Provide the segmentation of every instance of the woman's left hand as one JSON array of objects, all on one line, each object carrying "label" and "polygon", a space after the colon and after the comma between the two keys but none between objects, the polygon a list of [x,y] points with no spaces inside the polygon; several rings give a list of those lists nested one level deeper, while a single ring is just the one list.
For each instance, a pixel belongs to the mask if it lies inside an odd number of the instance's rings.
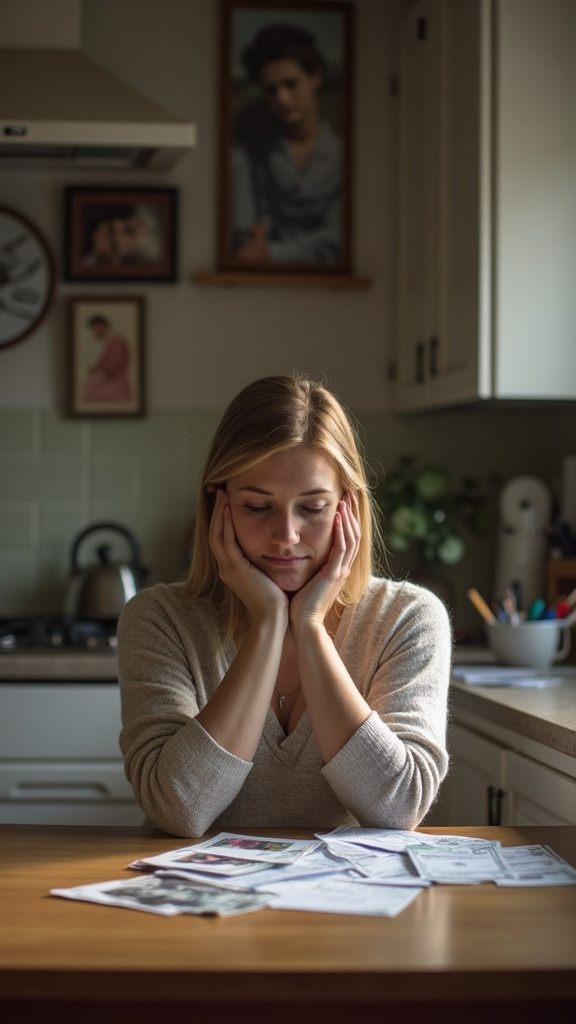
[{"label": "woman's left hand", "polygon": [[291,626],[296,626],[308,622],[318,624],[322,624],[348,578],[360,546],[361,533],[358,516],[358,504],[356,495],[346,493],[339,503],[333,525],[333,544],[327,561],[314,577],[297,592],[290,600],[289,613]]}]

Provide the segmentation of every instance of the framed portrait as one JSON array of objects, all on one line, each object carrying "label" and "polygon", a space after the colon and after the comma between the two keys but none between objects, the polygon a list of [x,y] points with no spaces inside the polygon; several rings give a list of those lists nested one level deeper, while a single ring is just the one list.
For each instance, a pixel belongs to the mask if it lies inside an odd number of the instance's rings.
[{"label": "framed portrait", "polygon": [[69,299],[68,378],[67,412],[70,417],[140,417],[144,415],[144,300],[139,297],[123,297],[85,297]]},{"label": "framed portrait", "polygon": [[153,188],[67,187],[65,196],[64,279],[69,281],[140,282],[172,282],[176,280],[177,190],[173,188]]},{"label": "framed portrait", "polygon": [[352,192],[353,4],[347,2],[270,0],[223,0],[221,9],[219,201],[219,269],[242,271],[349,273],[351,256]]}]

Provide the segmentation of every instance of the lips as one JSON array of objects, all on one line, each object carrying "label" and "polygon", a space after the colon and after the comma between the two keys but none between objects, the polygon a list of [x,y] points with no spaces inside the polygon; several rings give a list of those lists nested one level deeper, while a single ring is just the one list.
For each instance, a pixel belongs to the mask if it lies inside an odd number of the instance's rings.
[{"label": "lips", "polygon": [[270,564],[280,568],[291,568],[301,564],[307,560],[305,556],[291,556],[287,557],[271,556],[264,556],[265,561]]}]

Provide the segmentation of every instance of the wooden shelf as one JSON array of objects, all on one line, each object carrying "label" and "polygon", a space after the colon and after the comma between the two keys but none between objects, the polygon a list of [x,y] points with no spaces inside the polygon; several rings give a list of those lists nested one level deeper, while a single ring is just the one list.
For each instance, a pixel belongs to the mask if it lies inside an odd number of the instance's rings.
[{"label": "wooden shelf", "polygon": [[246,271],[215,271],[211,272],[199,272],[192,276],[195,284],[213,286],[279,287],[323,288],[339,290],[350,289],[365,289],[372,285],[371,279],[347,274],[330,273],[280,272],[274,272],[266,273]]}]

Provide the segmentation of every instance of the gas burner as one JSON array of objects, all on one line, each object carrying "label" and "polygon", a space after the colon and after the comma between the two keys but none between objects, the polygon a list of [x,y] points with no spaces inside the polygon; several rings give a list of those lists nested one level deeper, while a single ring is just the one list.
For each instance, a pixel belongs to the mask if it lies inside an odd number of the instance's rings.
[{"label": "gas burner", "polygon": [[90,620],[74,619],[68,624],[67,633],[69,647],[86,647],[90,649],[111,648],[116,648],[116,630],[117,620]]},{"label": "gas burner", "polygon": [[85,648],[90,650],[99,649],[116,649],[116,631],[117,619],[96,620],[65,619],[34,617],[21,617],[16,619],[0,619],[0,651],[39,649]]}]

